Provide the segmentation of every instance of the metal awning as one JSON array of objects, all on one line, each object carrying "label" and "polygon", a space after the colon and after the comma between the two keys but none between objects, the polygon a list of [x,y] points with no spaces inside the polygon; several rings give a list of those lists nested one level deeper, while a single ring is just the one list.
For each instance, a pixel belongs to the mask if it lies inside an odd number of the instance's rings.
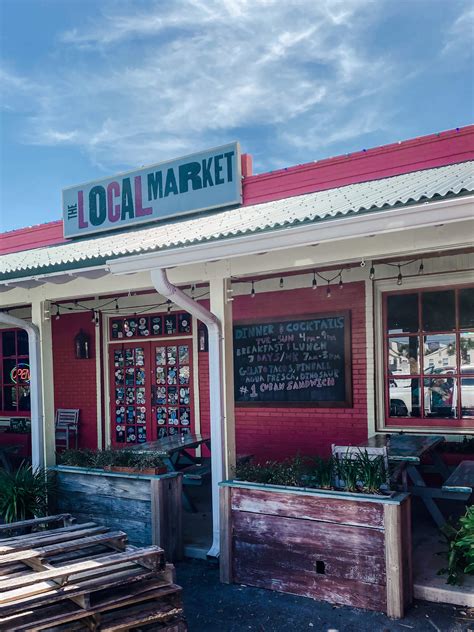
[{"label": "metal awning", "polygon": [[427,202],[428,203],[474,193],[474,161],[469,161],[336,188],[254,205],[204,213],[178,220],[157,222],[145,228],[118,232],[87,239],[79,239],[63,244],[8,254],[0,257],[0,280],[5,282],[32,276],[105,266],[106,261],[126,256],[167,250],[258,234],[272,233],[284,229],[339,219],[357,214],[370,214]]}]

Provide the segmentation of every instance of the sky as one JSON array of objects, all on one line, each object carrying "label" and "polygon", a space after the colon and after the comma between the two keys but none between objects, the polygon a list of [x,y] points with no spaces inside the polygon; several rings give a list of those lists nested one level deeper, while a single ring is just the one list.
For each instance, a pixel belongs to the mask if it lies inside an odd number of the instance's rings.
[{"label": "sky", "polygon": [[252,154],[256,174],[470,124],[473,118],[473,73],[474,1],[468,0],[0,0],[0,230],[4,231],[60,219],[62,188],[238,140],[244,152]]}]

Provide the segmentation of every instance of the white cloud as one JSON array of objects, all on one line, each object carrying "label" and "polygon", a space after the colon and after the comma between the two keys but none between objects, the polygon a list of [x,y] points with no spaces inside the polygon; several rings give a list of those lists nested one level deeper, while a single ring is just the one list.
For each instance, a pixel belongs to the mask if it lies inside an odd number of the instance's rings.
[{"label": "white cloud", "polygon": [[473,56],[474,46],[474,5],[470,1],[466,7],[454,21],[451,26],[446,29],[445,36],[445,43],[441,53],[444,55],[455,55],[459,57]]},{"label": "white cloud", "polygon": [[[295,0],[289,3],[276,0],[181,0],[172,2],[152,2],[147,5],[127,3],[121,11],[103,13],[87,26],[64,32],[59,39],[60,54],[54,68],[45,68],[34,83],[27,78],[9,76],[10,86],[18,82],[18,91],[28,91],[35,110],[24,133],[24,142],[48,145],[78,145],[94,162],[106,170],[150,163],[241,137],[245,149],[259,153],[251,129],[267,135],[274,153],[287,156],[290,149],[308,154],[308,150],[383,127],[389,115],[375,97],[401,74],[392,60],[372,56],[363,49],[364,34],[376,18],[378,6],[369,0]],[[265,168],[265,160],[260,157],[258,164]]]}]

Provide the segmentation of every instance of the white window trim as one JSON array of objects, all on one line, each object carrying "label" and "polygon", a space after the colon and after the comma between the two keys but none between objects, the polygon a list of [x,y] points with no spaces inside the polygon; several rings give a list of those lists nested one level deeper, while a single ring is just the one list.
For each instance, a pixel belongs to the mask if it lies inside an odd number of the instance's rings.
[{"label": "white window trim", "polygon": [[432,287],[438,287],[445,284],[447,289],[460,285],[473,284],[473,275],[471,271],[440,273],[428,276],[404,277],[402,287],[398,286],[395,279],[374,282],[375,326],[375,346],[374,350],[375,356],[375,372],[376,404],[376,432],[396,432],[402,430],[407,433],[421,434],[426,433],[448,435],[462,435],[474,433],[474,419],[471,427],[457,428],[451,428],[444,426],[417,426],[393,425],[387,426],[385,421],[384,380],[384,361],[383,346],[384,334],[383,330],[382,295],[387,292],[402,291],[407,289],[420,290]]}]

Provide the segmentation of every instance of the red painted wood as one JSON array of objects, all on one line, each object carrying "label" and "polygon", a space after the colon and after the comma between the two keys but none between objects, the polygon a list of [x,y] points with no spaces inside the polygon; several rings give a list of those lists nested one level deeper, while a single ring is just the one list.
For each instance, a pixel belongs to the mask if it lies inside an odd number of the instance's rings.
[{"label": "red painted wood", "polygon": [[236,540],[259,543],[264,542],[268,545],[281,546],[282,541],[289,548],[302,546],[303,542],[311,542],[316,551],[329,552],[334,549],[341,555],[344,551],[348,556],[359,555],[384,557],[384,533],[380,530],[368,528],[334,524],[329,527],[327,523],[315,521],[260,514],[255,514],[237,511],[232,511],[233,534]]},{"label": "red painted wood", "polygon": [[249,205],[347,185],[455,163],[474,159],[474,126],[470,125],[458,130],[452,130],[379,147],[343,156],[339,156],[305,164],[247,178],[244,182],[244,204]]},{"label": "red painted wood", "polygon": [[[328,602],[379,611],[386,612],[386,589],[384,585],[315,573],[315,562],[312,569],[308,568],[311,560],[305,553],[297,553],[283,549],[271,549],[263,545],[247,546],[236,543],[234,547],[235,554],[234,558],[233,577],[234,582],[286,593],[294,594]],[[308,562],[308,567],[303,567],[304,560]]]},{"label": "red painted wood", "polygon": [[[386,608],[384,533],[377,530],[281,517],[233,511],[233,580],[237,582],[329,601],[336,603],[382,611]],[[318,564],[324,564],[324,573],[318,573]]]},{"label": "red painted wood", "polygon": [[24,228],[3,233],[0,242],[0,254],[4,254],[52,245],[64,242],[63,231],[63,224],[62,220],[57,220],[52,222]]},{"label": "red painted wood", "polygon": [[333,499],[321,496],[273,492],[266,490],[256,490],[232,488],[231,501],[232,510],[236,511],[297,518],[308,520],[328,522],[344,525],[355,525],[367,527],[383,528],[384,513],[382,504]]}]

